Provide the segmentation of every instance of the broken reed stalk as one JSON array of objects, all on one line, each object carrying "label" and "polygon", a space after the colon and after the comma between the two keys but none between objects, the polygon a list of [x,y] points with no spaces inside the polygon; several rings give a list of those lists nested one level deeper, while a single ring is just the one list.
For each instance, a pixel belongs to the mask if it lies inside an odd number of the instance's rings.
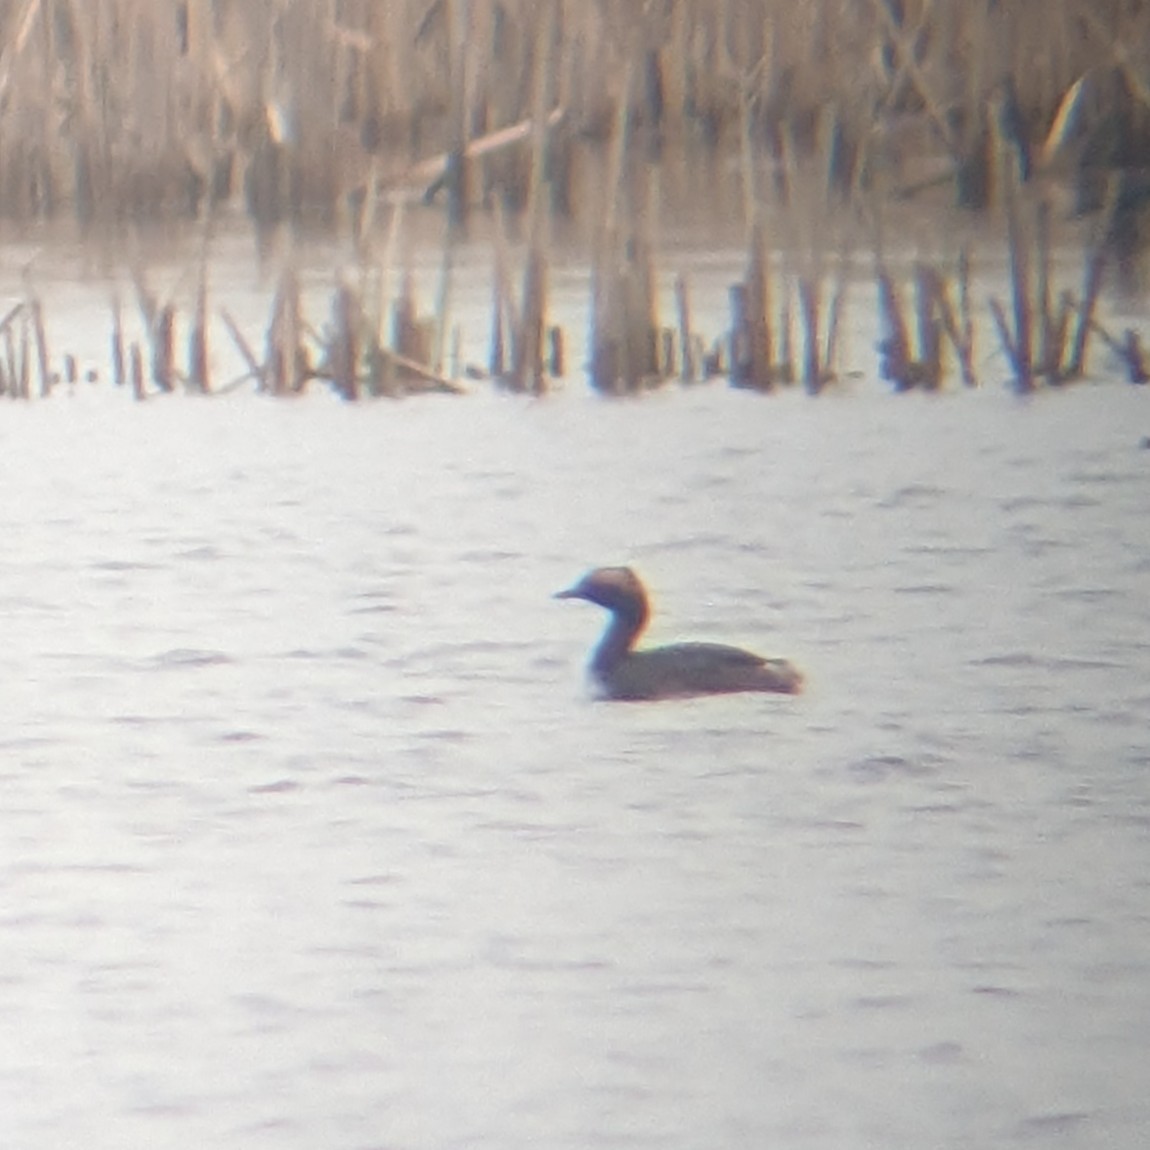
[{"label": "broken reed stalk", "polygon": [[795,378],[794,357],[793,307],[790,293],[786,292],[780,306],[778,326],[779,336],[778,370],[780,382],[793,383]]},{"label": "broken reed stalk", "polygon": [[381,347],[379,352],[388,367],[388,394],[411,391],[417,384],[419,390],[433,390],[460,393],[465,389],[447,379],[430,365],[430,353],[436,327],[435,318],[423,319],[419,317],[411,278],[409,274],[405,279],[402,293],[395,301],[393,308],[393,350]]},{"label": "broken reed stalk", "polygon": [[[834,377],[832,361],[839,330],[838,315],[842,308],[845,294],[847,257],[845,247],[841,252],[826,323],[825,344],[823,335],[825,294],[833,192],[831,182],[834,172],[831,132],[822,132],[825,154],[822,168],[823,178],[821,186],[802,188],[805,181],[802,166],[796,161],[796,149],[792,132],[788,127],[781,136],[782,162],[789,188],[800,193],[792,198],[790,210],[800,231],[806,235],[805,250],[801,251],[802,267],[796,279],[799,321],[804,333],[804,345],[801,377],[804,388],[810,394],[818,394]],[[790,366],[772,370],[776,376],[794,376]],[[788,335],[788,361],[790,352]]]},{"label": "broken reed stalk", "polygon": [[30,275],[26,271],[24,276],[26,293],[36,349],[39,378],[39,393],[41,398],[49,396],[52,384],[50,368],[50,360],[45,329],[42,304],[32,284]]},{"label": "broken reed stalk", "polygon": [[1067,369],[1068,377],[1078,379],[1083,377],[1090,333],[1093,328],[1093,318],[1103,281],[1107,260],[1106,250],[1104,244],[1099,244],[1087,255],[1084,272],[1084,287],[1075,318],[1075,329]]},{"label": "broken reed stalk", "polygon": [[1049,358],[1048,363],[1044,365],[1044,373],[1049,381],[1059,383],[1068,382],[1075,378],[1068,373],[1068,358],[1066,354],[1070,329],[1070,322],[1075,310],[1073,298],[1070,292],[1062,291],[1059,296],[1057,309],[1052,315],[1050,325]]},{"label": "broken reed stalk", "polygon": [[[377,348],[379,357],[394,369],[394,373],[402,375],[407,381],[407,385],[403,390],[404,394],[415,392],[439,393],[454,395],[467,395],[467,389],[459,383],[435,372],[419,361],[401,355],[389,348]],[[400,394],[394,387],[388,394]],[[378,391],[374,394],[385,394]]]},{"label": "broken reed stalk", "polygon": [[827,331],[824,356],[821,372],[823,383],[830,382],[838,378],[838,351],[842,329],[842,317],[846,307],[848,280],[847,258],[844,253],[838,269],[828,314]]},{"label": "broken reed stalk", "polygon": [[459,324],[452,326],[451,341],[451,349],[448,374],[450,378],[457,378],[461,370],[461,352],[462,330]]},{"label": "broken reed stalk", "polygon": [[1018,369],[1014,347],[1014,339],[1004,307],[998,298],[990,298],[989,307],[1000,342],[1007,357],[1011,363],[1017,388]]},{"label": "broken reed stalk", "polygon": [[18,301],[16,304],[12,305],[6,313],[0,319],[0,332],[6,331],[13,322],[23,311],[26,306],[26,301]]},{"label": "broken reed stalk", "polygon": [[1032,355],[1032,322],[1030,261],[1027,241],[1019,216],[1016,192],[1012,182],[1006,192],[1008,244],[1010,256],[1010,274],[1014,327],[1006,347],[1013,366],[1015,390],[1022,393],[1031,392],[1035,386]]},{"label": "broken reed stalk", "polygon": [[[844,255],[836,276],[827,313],[825,342],[820,337],[822,315],[823,281],[818,270],[799,277],[797,289],[802,325],[805,333],[802,384],[809,394],[817,394],[836,377],[837,348],[841,332],[841,317],[845,304],[847,278]],[[780,346],[787,354],[778,367],[773,369],[775,377],[786,380],[792,377],[794,371],[790,366],[790,324],[789,309],[785,309],[782,318],[783,339]]]},{"label": "broken reed stalk", "polygon": [[21,399],[20,382],[19,345],[20,333],[14,326],[4,330],[5,371],[5,391],[13,399]]},{"label": "broken reed stalk", "polygon": [[210,207],[205,218],[196,270],[195,289],[192,322],[188,337],[188,368],[186,384],[189,390],[201,394],[207,394],[211,391],[208,342],[208,269],[212,223]]},{"label": "broken reed stalk", "polygon": [[263,372],[263,389],[276,396],[300,393],[305,383],[308,374],[306,351],[301,343],[302,328],[300,290],[298,275],[293,264],[288,262],[281,275],[273,301],[271,318],[266,336],[267,354]]},{"label": "broken reed stalk", "polygon": [[1036,302],[1039,324],[1037,372],[1051,381],[1057,377],[1062,359],[1062,346],[1056,346],[1055,331],[1057,325],[1053,313],[1051,298],[1050,212],[1047,202],[1043,199],[1038,202],[1035,209],[1035,225],[1034,234],[1037,251],[1036,284]]},{"label": "broken reed stalk", "polygon": [[817,275],[809,274],[800,277],[797,287],[801,320],[805,333],[802,383],[808,394],[816,394],[821,387],[819,327],[821,304],[821,284]]},{"label": "broken reed stalk", "polygon": [[[957,262],[958,294],[957,309],[952,300],[948,279],[936,269],[932,269],[932,285],[935,313],[941,334],[946,335],[957,357],[962,383],[968,387],[978,386],[974,366],[974,326],[970,308],[970,258],[964,248],[959,254]],[[939,370],[939,387],[943,381],[943,368],[940,361]]]},{"label": "broken reed stalk", "polygon": [[917,340],[918,385],[928,390],[938,390],[942,382],[942,349],[940,333],[940,323],[937,315],[941,278],[933,268],[921,263],[914,268],[916,332]]},{"label": "broken reed stalk", "polygon": [[656,292],[656,224],[661,211],[661,188],[658,165],[648,161],[659,148],[658,122],[639,124],[632,119],[638,59],[643,56],[639,25],[633,23],[625,50],[622,90],[616,102],[607,173],[603,186],[603,223],[596,236],[592,263],[591,382],[594,389],[608,395],[628,394],[657,383],[670,374],[674,359],[673,334],[669,344],[659,325]]},{"label": "broken reed stalk", "polygon": [[334,390],[345,400],[352,401],[359,399],[359,388],[357,374],[359,359],[359,342],[358,335],[361,325],[360,303],[347,283],[341,279],[336,284],[332,304],[332,330],[326,358],[327,367]]},{"label": "broken reed stalk", "polygon": [[899,292],[887,268],[881,262],[876,270],[880,324],[882,332],[878,346],[880,354],[880,377],[894,384],[897,390],[907,390],[915,385],[911,370],[911,356],[908,329]]},{"label": "broken reed stalk", "polygon": [[693,382],[696,378],[696,358],[693,346],[690,319],[690,305],[687,281],[683,275],[679,275],[676,279],[674,288],[678,321],[680,353],[680,379],[684,384]]},{"label": "broken reed stalk", "polygon": [[373,314],[375,342],[382,345],[386,340],[386,328],[390,319],[390,308],[392,288],[392,274],[397,262],[404,215],[404,202],[400,200],[394,204],[389,222],[387,236],[382,256],[378,267],[377,286],[378,295],[374,302],[374,310]]},{"label": "broken reed stalk", "polygon": [[122,305],[120,294],[117,290],[112,296],[112,318],[113,322],[111,340],[111,353],[113,384],[118,387],[123,385],[127,379],[126,371],[123,328]]},{"label": "broken reed stalk", "polygon": [[563,329],[558,325],[552,325],[548,330],[549,353],[548,374],[554,379],[563,379],[566,374],[566,360],[565,345]]},{"label": "broken reed stalk", "polygon": [[31,358],[29,348],[30,339],[29,334],[29,321],[27,311],[21,316],[19,355],[19,396],[25,400],[30,397]]},{"label": "broken reed stalk", "polygon": [[966,387],[978,386],[974,368],[974,334],[973,321],[970,311],[970,295],[969,291],[970,263],[968,252],[964,249],[959,253],[958,266],[959,298],[957,312],[951,300],[949,286],[946,280],[940,277],[938,285],[938,303],[941,321],[958,359],[962,381]]},{"label": "broken reed stalk", "polygon": [[136,293],[137,303],[140,310],[145,331],[151,332],[155,326],[159,307],[157,299],[147,283],[144,270],[138,258],[133,258],[130,264],[130,273]]},{"label": "broken reed stalk", "polygon": [[493,220],[493,266],[491,336],[488,369],[490,376],[497,381],[504,381],[509,357],[506,341],[511,339],[510,360],[515,362],[515,305],[511,296],[510,263],[502,202],[497,198],[494,205]]},{"label": "broken reed stalk", "polygon": [[626,320],[626,357],[632,390],[658,384],[668,374],[660,360],[660,327],[656,297],[655,223],[659,215],[660,185],[658,168],[640,165],[633,168],[629,191],[629,242],[626,246],[624,293]]},{"label": "broken reed stalk", "polygon": [[208,347],[207,342],[207,292],[205,279],[201,275],[197,288],[192,324],[188,338],[188,371],[187,384],[189,389],[198,393],[206,394],[210,391]]},{"label": "broken reed stalk", "polygon": [[1067,293],[1060,294],[1057,309],[1052,304],[1052,266],[1049,204],[1043,199],[1036,205],[1035,232],[1037,248],[1037,306],[1040,320],[1039,353],[1036,373],[1050,383],[1061,383],[1075,377],[1070,374],[1066,362],[1066,351],[1069,321],[1074,307]]},{"label": "broken reed stalk", "polygon": [[139,261],[134,259],[130,269],[149,346],[152,381],[164,392],[173,392],[175,383],[174,331],[175,309],[172,303],[161,305],[157,297],[148,285],[144,271]]},{"label": "broken reed stalk", "polygon": [[442,372],[445,359],[451,302],[451,293],[454,275],[455,249],[457,237],[461,232],[454,226],[449,225],[445,230],[434,317],[434,327],[433,342],[430,352],[429,363],[437,373]]},{"label": "broken reed stalk", "polygon": [[173,304],[169,302],[159,309],[154,331],[150,332],[152,351],[152,379],[162,392],[169,393],[173,391],[175,386],[175,358],[174,349],[175,309]]},{"label": "broken reed stalk", "polygon": [[541,250],[533,245],[528,251],[523,280],[523,305],[519,335],[515,342],[515,357],[513,362],[512,385],[514,390],[541,394],[546,391],[542,352],[546,282],[546,267],[545,258]]},{"label": "broken reed stalk", "polygon": [[773,335],[770,322],[771,295],[769,258],[765,236],[765,227],[758,208],[749,230],[746,278],[739,291],[731,298],[738,301],[738,318],[732,313],[732,331],[738,324],[738,336],[733,338],[730,367],[732,385],[764,391],[772,390],[775,382],[773,364]]},{"label": "broken reed stalk", "polygon": [[0,381],[2,391],[14,399],[21,398],[19,391],[19,377],[13,321],[24,312],[24,302],[12,307],[7,315],[1,328],[4,342],[5,363]]},{"label": "broken reed stalk", "polygon": [[751,379],[751,321],[747,286],[745,282],[738,282],[731,285],[728,290],[730,317],[730,327],[728,336],[727,361],[729,382],[732,387],[749,387]]},{"label": "broken reed stalk", "polygon": [[[470,64],[468,17],[470,5],[457,0],[448,0],[444,6],[446,47],[449,63],[447,82],[449,90],[448,105],[448,131],[450,139],[445,175],[447,195],[447,240],[445,246],[445,265],[449,265],[451,248],[455,239],[464,237],[469,200],[469,171],[465,156],[468,139],[467,113]],[[446,316],[442,312],[436,342],[436,367],[442,367],[445,340]],[[449,278],[449,267],[445,267],[444,278]]]},{"label": "broken reed stalk", "polygon": [[[1083,297],[1076,304],[1069,292],[1060,293],[1056,307],[1052,302],[1053,287],[1049,209],[1043,200],[1036,205],[1033,233],[1036,284],[1032,294],[1030,234],[1021,221],[1013,189],[1008,189],[1006,200],[1012,300],[1010,317],[999,300],[990,300],[990,310],[1003,347],[1014,369],[1014,388],[1022,394],[1033,390],[1039,377],[1054,385],[1083,378],[1089,334],[1096,329],[1093,317],[1101,289],[1106,262],[1105,244],[1097,244],[1085,257]],[[1036,311],[1038,324],[1038,353],[1035,359],[1032,347]]]},{"label": "broken reed stalk", "polygon": [[233,384],[229,388],[245,381],[249,378],[254,379],[258,387],[263,388],[265,376],[265,371],[244,335],[229,312],[225,309],[221,309],[219,313],[234,343],[248,367],[248,372]]},{"label": "broken reed stalk", "polygon": [[1150,381],[1150,373],[1147,369],[1146,358],[1139,334],[1130,328],[1125,329],[1121,339],[1115,338],[1096,321],[1091,321],[1091,327],[1122,363],[1125,369],[1128,381],[1133,384],[1145,384]]},{"label": "broken reed stalk", "polygon": [[602,226],[594,241],[591,272],[591,344],[590,380],[592,388],[603,394],[614,395],[630,389],[631,383],[625,357],[625,330],[623,276],[618,267],[618,207],[623,191],[623,176],[626,150],[630,135],[630,110],[634,68],[631,54],[625,56],[621,93],[617,101],[603,185]]},{"label": "broken reed stalk", "polygon": [[467,105],[470,56],[466,5],[459,0],[448,0],[443,9],[446,26],[446,48],[450,63],[448,129],[450,143],[444,177],[447,191],[447,221],[445,230],[435,312],[434,344],[430,364],[437,373],[441,373],[445,362],[450,319],[450,305],[454,274],[455,250],[457,242],[465,238],[469,200],[469,169],[465,156],[468,140]]},{"label": "broken reed stalk", "polygon": [[[975,383],[973,367],[973,325],[966,307],[968,301],[967,288],[960,287],[961,303],[957,314],[951,301],[946,278],[937,267],[920,262],[913,269],[915,338],[913,348],[903,299],[888,270],[880,264],[876,274],[878,288],[880,319],[883,334],[878,346],[880,354],[880,377],[894,384],[896,392],[919,388],[934,390],[941,388],[945,379],[943,335],[947,336],[960,361],[963,381],[970,387]],[[959,258],[959,277],[963,284],[968,273],[968,263]]]},{"label": "broken reed stalk", "polygon": [[27,323],[27,313],[29,302],[27,297],[11,307],[0,321],[0,331],[3,335],[6,358],[6,367],[0,370],[0,394],[7,394],[13,398],[27,398],[21,396],[19,383],[20,373],[17,366],[15,339],[13,333],[14,322],[19,318],[22,330]]},{"label": "broken reed stalk", "polygon": [[143,357],[139,344],[133,341],[130,347],[130,375],[134,399],[139,402],[145,400]]},{"label": "broken reed stalk", "polygon": [[[733,382],[762,391],[772,391],[777,384],[795,382],[794,335],[791,329],[790,259],[785,258],[779,313],[775,321],[771,254],[768,249],[765,214],[760,195],[758,174],[760,158],[757,132],[753,130],[753,91],[746,85],[741,102],[741,163],[744,202],[743,208],[748,248],[744,286],[746,294],[742,320],[744,331],[738,342],[744,350],[744,362],[736,367],[734,361],[729,365]],[[808,313],[801,298],[799,309],[813,344],[806,345],[808,389],[818,390],[826,373],[820,365],[821,353],[818,349],[819,316]],[[821,287],[807,279],[807,303],[820,307]],[[788,145],[784,145],[783,166],[791,179],[795,174],[795,164]],[[816,275],[821,277],[819,252],[811,251]]]},{"label": "broken reed stalk", "polygon": [[740,158],[744,197],[744,222],[747,246],[747,267],[742,288],[731,293],[732,313],[732,330],[730,346],[730,379],[733,386],[769,391],[773,388],[773,336],[771,328],[770,269],[763,209],[758,192],[756,136],[753,123],[753,93],[749,84],[744,84],[741,99]]},{"label": "broken reed stalk", "polygon": [[[364,300],[346,279],[338,279],[332,305],[332,321],[329,335],[320,341],[323,345],[323,360],[319,371],[311,371],[303,357],[304,370],[310,375],[326,378],[341,397],[351,400],[358,399],[366,386],[368,393],[375,397],[434,392],[456,395],[466,394],[467,389],[430,364],[432,349],[438,337],[436,318],[421,319],[418,315],[411,276],[409,272],[404,278],[402,290],[391,306],[391,347],[384,344],[375,321],[368,319]],[[452,364],[458,364],[459,328],[452,330]]]},{"label": "broken reed stalk", "polygon": [[513,364],[512,386],[517,390],[540,394],[546,390],[543,360],[543,350],[547,289],[547,262],[549,206],[545,196],[547,129],[547,107],[551,101],[550,88],[557,34],[558,0],[544,0],[544,10],[537,18],[534,52],[534,82],[532,100],[531,159],[528,200],[528,252],[524,273],[521,323]]}]

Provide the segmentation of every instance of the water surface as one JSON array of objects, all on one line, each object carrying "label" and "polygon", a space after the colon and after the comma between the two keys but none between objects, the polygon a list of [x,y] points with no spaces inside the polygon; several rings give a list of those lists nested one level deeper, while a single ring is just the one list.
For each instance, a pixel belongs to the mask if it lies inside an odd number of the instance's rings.
[{"label": "water surface", "polygon": [[[134,404],[89,388],[0,412],[0,581],[6,636],[0,651],[0,1130],[11,1147],[660,1147],[1142,1147],[1150,1119],[1144,1079],[1150,1048],[1150,539],[1145,525],[1150,415],[1145,392],[1102,384],[1017,401],[1001,391],[896,399],[865,380],[815,402],[794,393],[766,400],[713,386],[613,404],[594,401],[578,383],[546,403],[482,396],[345,407],[320,395],[282,404],[248,395]],[[747,696],[637,707],[593,702],[581,666],[603,620],[593,608],[549,598],[590,565],[632,562],[655,593],[654,637],[731,641],[795,659],[810,681],[800,699]]]}]

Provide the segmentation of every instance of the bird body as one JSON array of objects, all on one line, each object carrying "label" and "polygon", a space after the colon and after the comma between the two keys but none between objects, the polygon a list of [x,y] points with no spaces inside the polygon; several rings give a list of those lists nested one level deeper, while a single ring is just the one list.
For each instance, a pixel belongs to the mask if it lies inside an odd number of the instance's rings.
[{"label": "bird body", "polygon": [[633,571],[623,566],[594,569],[557,598],[583,599],[610,610],[612,618],[591,659],[590,672],[607,697],[622,700],[648,700],[750,691],[794,694],[801,691],[804,679],[798,669],[784,659],[768,659],[737,647],[709,642],[688,642],[634,651],[633,647],[651,614],[645,588]]}]

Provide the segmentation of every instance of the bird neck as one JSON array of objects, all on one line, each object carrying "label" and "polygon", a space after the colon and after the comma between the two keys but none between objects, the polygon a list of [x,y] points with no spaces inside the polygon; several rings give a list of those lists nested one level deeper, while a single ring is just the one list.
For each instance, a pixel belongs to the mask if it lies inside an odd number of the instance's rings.
[{"label": "bird neck", "polygon": [[593,654],[591,665],[595,671],[608,671],[628,654],[647,622],[647,611],[645,603],[635,607],[617,608],[612,611],[611,619],[602,637]]}]

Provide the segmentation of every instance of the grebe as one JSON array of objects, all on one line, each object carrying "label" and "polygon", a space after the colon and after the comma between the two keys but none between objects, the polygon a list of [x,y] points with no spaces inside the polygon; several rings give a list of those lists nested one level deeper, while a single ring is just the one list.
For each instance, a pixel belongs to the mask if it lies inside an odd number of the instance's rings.
[{"label": "grebe", "polygon": [[628,567],[604,567],[589,572],[574,586],[557,594],[555,598],[584,600],[606,608],[613,617],[593,653],[589,670],[608,698],[622,700],[654,700],[699,695],[753,691],[798,694],[803,688],[802,672],[784,659],[767,659],[746,650],[723,644],[690,642],[634,651],[633,646],[649,619],[649,606],[645,588],[634,572]]}]

